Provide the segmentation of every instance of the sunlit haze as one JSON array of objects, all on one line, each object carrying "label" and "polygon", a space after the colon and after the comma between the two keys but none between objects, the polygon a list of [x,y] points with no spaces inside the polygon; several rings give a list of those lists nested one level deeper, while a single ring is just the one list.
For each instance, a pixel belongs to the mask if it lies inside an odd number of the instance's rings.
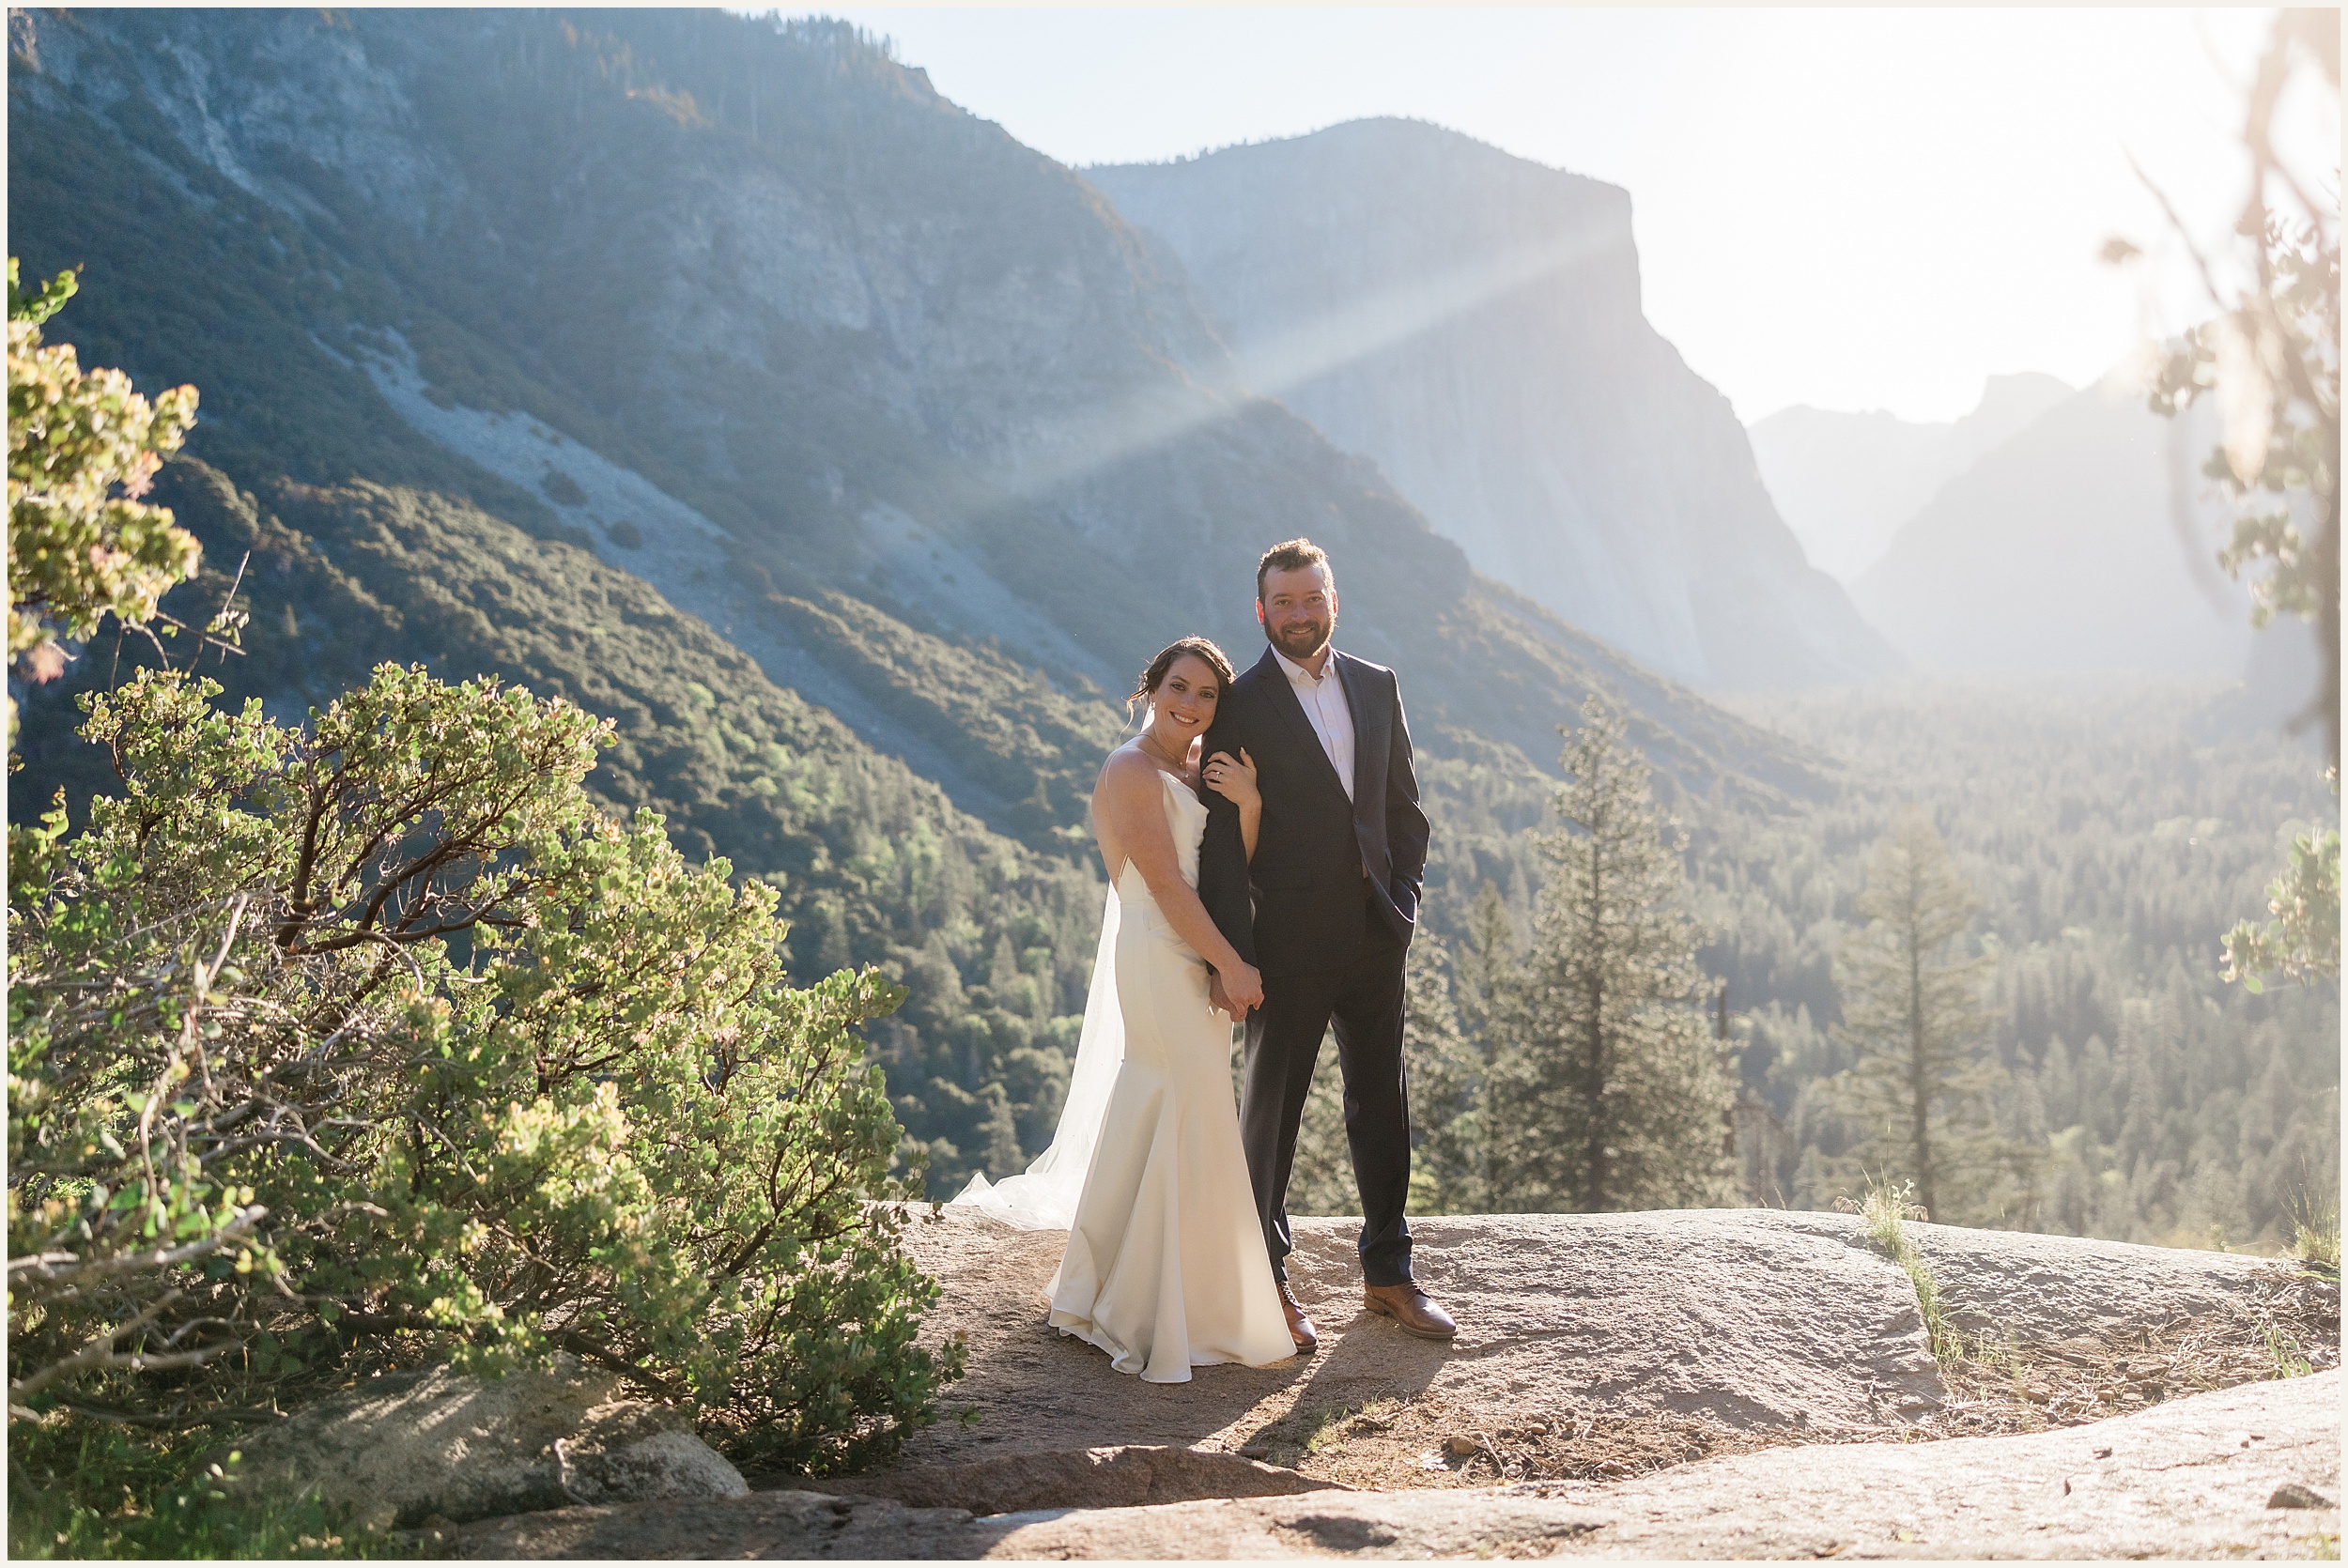
[{"label": "sunlit haze", "polygon": [[[2143,328],[2169,331],[2203,313],[2205,298],[2129,158],[2166,191],[2205,247],[2222,242],[2246,192],[2241,96],[2273,17],[2267,10],[1636,10],[1515,8],[1027,9],[855,8],[826,12],[886,37],[948,97],[1070,165],[1162,160],[1384,114],[1431,120],[1543,163],[1617,183],[1631,192],[1648,316],[1748,422],[1796,402],[1935,421],[1966,413],[1988,375],[2036,369],[2084,384],[2125,359]],[[2313,109],[2294,122],[2294,164],[2336,191],[2338,117]],[[2113,233],[2152,248],[2152,298],[2095,256]]]}]

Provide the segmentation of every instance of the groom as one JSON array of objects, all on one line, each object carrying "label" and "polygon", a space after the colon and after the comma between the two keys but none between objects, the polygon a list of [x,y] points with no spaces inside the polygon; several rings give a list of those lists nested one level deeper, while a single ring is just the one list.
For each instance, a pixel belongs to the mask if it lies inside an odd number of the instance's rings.
[{"label": "groom", "polygon": [[[1210,790],[1197,891],[1223,934],[1263,976],[1264,1004],[1247,1018],[1241,1126],[1254,1192],[1290,1335],[1302,1353],[1318,1348],[1314,1329],[1285,1278],[1284,1259],[1293,1247],[1285,1205],[1297,1132],[1324,1032],[1333,1022],[1343,1079],[1346,1130],[1365,1217],[1359,1241],[1367,1311],[1393,1317],[1409,1333],[1448,1340],[1456,1325],[1413,1281],[1406,1208],[1411,1148],[1403,1055],[1405,956],[1417,908],[1429,830],[1419,801],[1395,672],[1332,649],[1338,601],[1327,553],[1301,537],[1272,547],[1259,561],[1257,615],[1271,645],[1260,661],[1232,683],[1205,738],[1204,757],[1253,760],[1261,803],[1258,849],[1250,864],[1235,804]],[[1212,995],[1228,1015],[1218,982]]]}]

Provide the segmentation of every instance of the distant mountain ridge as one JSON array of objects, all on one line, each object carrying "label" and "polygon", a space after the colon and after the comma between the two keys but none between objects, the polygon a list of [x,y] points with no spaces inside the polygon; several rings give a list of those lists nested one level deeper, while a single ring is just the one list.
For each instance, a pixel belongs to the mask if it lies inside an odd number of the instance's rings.
[{"label": "distant mountain ridge", "polygon": [[2151,414],[2140,392],[2116,375],[2060,402],[1943,485],[1897,532],[1887,551],[1852,584],[1860,607],[1922,667],[2044,671],[2115,669],[2227,679],[2242,677],[2253,645],[2248,592],[2216,566],[2222,510],[2200,470],[2217,438],[2206,407],[2173,421]]},{"label": "distant mountain ridge", "polygon": [[1939,488],[2076,391],[2051,375],[1990,376],[1975,409],[1954,423],[1905,422],[1882,410],[1850,414],[1795,405],[1756,422],[1749,432],[1764,483],[1813,563],[1847,585],[1880,557],[1899,530]]},{"label": "distant mountain ridge", "polygon": [[1755,423],[1752,437],[1765,476],[1814,555],[1845,571],[1858,607],[1919,669],[2051,672],[2123,670],[2246,683],[2233,703],[2271,726],[2303,707],[2315,683],[2310,642],[2295,623],[2254,634],[2249,594],[2215,564],[2228,513],[2201,469],[2217,438],[2207,406],[2171,421],[2152,414],[2130,375],[2118,370],[2081,391],[2045,376],[1992,377],[1975,411],[1946,425],[1795,407]]},{"label": "distant mountain ridge", "polygon": [[1091,167],[1084,173],[1129,220],[1173,253],[1222,330],[1245,384],[1282,400],[1344,449],[1366,454],[1476,568],[1644,662],[1700,687],[1771,686],[1865,678],[1899,662],[1831,580],[1812,569],[1763,489],[1745,434],[1723,399],[1644,319],[1629,194],[1616,187],[1542,166],[1426,122],[1374,118],[1169,163]]}]

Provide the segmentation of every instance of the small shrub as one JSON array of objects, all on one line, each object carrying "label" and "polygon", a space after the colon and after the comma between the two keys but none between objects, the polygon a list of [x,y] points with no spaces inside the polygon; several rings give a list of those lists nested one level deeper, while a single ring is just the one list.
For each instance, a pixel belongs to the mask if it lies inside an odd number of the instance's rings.
[{"label": "small shrub", "polygon": [[2304,1193],[2291,1204],[2292,1240],[2290,1253],[2309,1269],[2337,1281],[2340,1273],[2340,1219],[2339,1199],[2335,1193],[2316,1198]]},{"label": "small shrub", "polygon": [[561,506],[571,507],[584,505],[588,499],[584,491],[568,473],[549,466],[542,479],[540,487],[548,500]]},{"label": "small shrub", "polygon": [[309,1496],[264,1497],[230,1485],[237,1461],[199,1463],[206,1451],[219,1446],[219,1435],[200,1432],[145,1435],[100,1422],[52,1416],[46,1421],[14,1421],[8,1429],[8,1552],[16,1559],[286,1559],[414,1557],[418,1550],[400,1537],[350,1525]]},{"label": "small shrub", "polygon": [[1862,1197],[1855,1201],[1847,1197],[1838,1198],[1836,1207],[1859,1215],[1870,1240],[1910,1277],[1933,1356],[1943,1366],[1952,1365],[1965,1355],[1961,1337],[1947,1318],[1938,1282],[1906,1228],[1909,1221],[1923,1222],[1930,1218],[1926,1209],[1916,1203],[1913,1183],[1905,1181],[1895,1188],[1885,1178],[1870,1178]]},{"label": "small shrub", "polygon": [[873,971],[790,987],[770,889],[731,886],[724,860],[689,868],[651,812],[626,828],[595,811],[579,785],[610,725],[487,679],[452,686],[392,665],[299,730],[210,707],[213,684],[155,670],[87,703],[86,735],[107,748],[125,786],[70,840],[62,805],[38,829],[10,831],[9,1113],[11,1410],[111,1409],[179,1425],[222,1407],[286,1403],[364,1362],[446,1356],[486,1371],[567,1350],[616,1372],[647,1395],[699,1405],[705,1428],[742,1456],[818,1468],[892,1450],[959,1365],[917,1345],[918,1315],[936,1293],[900,1251],[890,1168],[900,1131],[855,1027],[893,1008],[903,992]]},{"label": "small shrub", "polygon": [[[11,675],[40,683],[63,673],[68,644],[91,638],[110,614],[132,624],[155,620],[162,593],[195,572],[200,547],[166,509],[141,501],[164,456],[178,450],[193,420],[199,394],[189,385],[163,392],[151,401],[135,391],[130,375],[114,368],[82,369],[72,344],[44,345],[40,327],[77,292],[75,276],[67,271],[27,294],[20,288],[18,257],[7,266],[8,426],[8,655]],[[8,704],[7,730],[13,747],[16,721],[12,696]]]}]

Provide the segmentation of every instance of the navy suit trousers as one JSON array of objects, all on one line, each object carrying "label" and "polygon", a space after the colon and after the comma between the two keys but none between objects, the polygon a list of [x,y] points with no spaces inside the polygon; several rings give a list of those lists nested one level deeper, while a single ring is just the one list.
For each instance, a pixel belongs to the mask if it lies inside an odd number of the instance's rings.
[{"label": "navy suit trousers", "polygon": [[1285,1199],[1292,1171],[1295,1140],[1324,1036],[1333,1030],[1344,1085],[1345,1125],[1365,1219],[1358,1243],[1365,1281],[1377,1286],[1411,1280],[1411,1237],[1406,1218],[1411,1150],[1403,1040],[1406,948],[1372,908],[1366,939],[1343,967],[1265,976],[1265,1003],[1247,1019],[1241,1123],[1250,1176],[1274,1275],[1285,1280],[1285,1257],[1294,1249]]}]

